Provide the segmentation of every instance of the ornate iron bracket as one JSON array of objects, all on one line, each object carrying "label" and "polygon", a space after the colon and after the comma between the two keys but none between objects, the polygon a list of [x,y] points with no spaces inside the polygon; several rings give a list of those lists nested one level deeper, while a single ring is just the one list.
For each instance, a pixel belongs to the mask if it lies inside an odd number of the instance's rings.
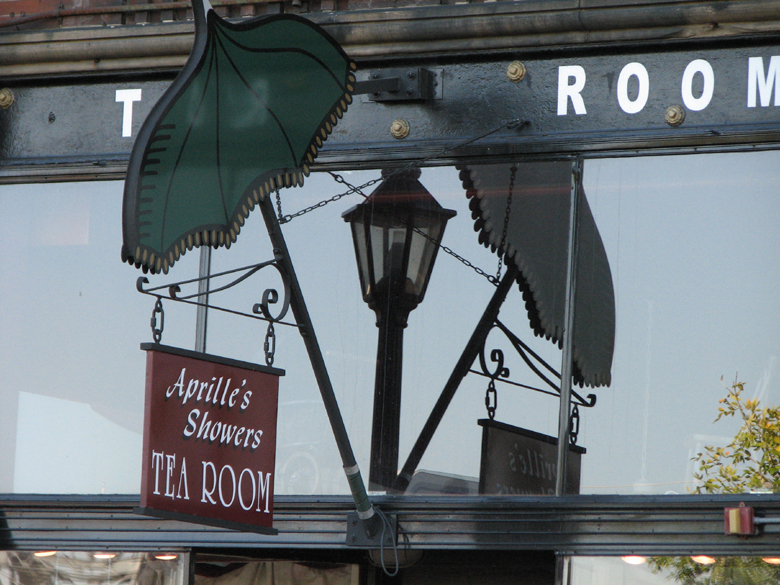
[{"label": "ornate iron bracket", "polygon": [[[488,335],[484,339],[479,354],[480,372],[471,368],[468,372],[489,378],[492,385],[497,381],[514,386],[553,396],[560,397],[560,387],[552,381],[542,370],[546,370],[560,381],[560,373],[546,362],[520,339],[505,325],[500,320],[495,319],[491,330],[498,329],[502,332],[525,363],[550,389],[540,388],[509,380],[510,370],[504,367],[504,352],[498,348],[490,350],[491,362],[498,364],[493,372],[487,367],[486,350]],[[597,398],[595,394],[589,394],[586,399],[572,390],[572,397],[571,404],[588,408],[595,406]]]},{"label": "ornate iron bracket", "polygon": [[[298,328],[297,324],[282,321],[289,311],[291,297],[289,279],[285,272],[274,259],[260,263],[242,267],[202,277],[146,288],[149,281],[145,276],[139,277],[136,282],[138,292],[157,298],[152,316],[151,325],[155,342],[159,343],[162,335],[163,325],[163,314],[162,301],[167,300],[211,309],[235,315],[268,322],[269,326],[264,345],[264,350],[267,364],[272,366],[275,347],[274,323]],[[237,275],[233,280],[221,286],[209,290],[209,297],[234,287],[269,266],[275,268],[282,280],[283,296],[274,288],[269,288],[264,291],[260,302],[253,305],[251,313],[202,302],[198,298],[204,295],[200,292],[182,295],[182,287],[231,275]],[[275,305],[280,305],[277,312],[271,308]],[[159,314],[159,328],[157,320]]]}]

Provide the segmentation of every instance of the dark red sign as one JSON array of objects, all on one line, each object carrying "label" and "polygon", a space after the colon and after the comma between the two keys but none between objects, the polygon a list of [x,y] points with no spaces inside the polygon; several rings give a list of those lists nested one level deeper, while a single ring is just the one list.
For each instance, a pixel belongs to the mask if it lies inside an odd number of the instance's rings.
[{"label": "dark red sign", "polygon": [[141,511],[146,514],[230,528],[266,533],[277,533],[272,527],[278,393],[278,376],[285,374],[282,370],[155,344],[142,344],[141,348],[147,351],[146,390],[141,498]]}]

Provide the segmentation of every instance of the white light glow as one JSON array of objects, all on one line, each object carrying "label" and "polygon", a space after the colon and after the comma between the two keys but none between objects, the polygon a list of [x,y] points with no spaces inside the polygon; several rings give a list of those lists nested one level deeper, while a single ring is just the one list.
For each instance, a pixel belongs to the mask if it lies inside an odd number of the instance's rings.
[{"label": "white light glow", "polygon": [[95,553],[94,552],[93,557],[97,559],[113,559],[116,555],[116,553],[104,552],[98,552],[100,553]]}]

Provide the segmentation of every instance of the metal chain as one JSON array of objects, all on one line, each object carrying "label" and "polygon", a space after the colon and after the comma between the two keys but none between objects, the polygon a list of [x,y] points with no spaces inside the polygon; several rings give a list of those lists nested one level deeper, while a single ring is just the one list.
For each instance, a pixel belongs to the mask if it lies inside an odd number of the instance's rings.
[{"label": "metal chain", "polygon": [[[328,199],[319,202],[313,205],[303,209],[295,213],[283,216],[279,221],[280,224],[285,224],[298,217],[325,206],[330,203],[337,201],[346,196],[356,193],[361,194],[364,198],[367,197],[361,190],[382,181],[382,177],[369,181],[358,187],[350,185],[348,191],[335,195]],[[337,182],[349,185],[342,177],[331,172],[330,174]]]},{"label": "metal chain", "polygon": [[475,271],[479,275],[487,279],[492,285],[498,286],[499,280],[494,276],[487,273],[483,270],[458,254],[448,247],[440,244],[440,249],[460,262],[465,266]]},{"label": "metal chain", "polygon": [[490,421],[494,419],[497,406],[497,392],[494,381],[492,378],[489,383],[486,391],[485,400],[485,404]]},{"label": "metal chain", "polygon": [[577,404],[574,404],[571,415],[570,420],[570,428],[569,430],[570,444],[576,445],[578,439],[580,418],[579,409]]},{"label": "metal chain", "polygon": [[276,346],[276,339],[273,321],[269,321],[268,327],[263,346],[266,363],[269,367],[273,365]]},{"label": "metal chain", "polygon": [[[481,135],[472,138],[453,146],[447,146],[434,154],[411,163],[390,173],[385,177],[381,177],[370,180],[359,186],[353,185],[341,176],[333,172],[328,172],[335,181],[346,186],[347,190],[292,214],[283,215],[281,209],[281,202],[278,189],[277,193],[277,204],[280,224],[285,224],[296,218],[327,205],[351,194],[358,193],[364,198],[368,197],[363,190],[385,179],[418,166],[427,161],[437,158],[450,151],[467,145],[490,135],[503,129],[513,129],[528,123],[519,119],[515,119]],[[498,287],[502,265],[502,256],[499,256],[498,272],[495,276],[489,274],[446,246],[438,244],[440,249],[480,275],[493,285]],[[508,201],[502,237],[502,247],[506,238],[512,196],[517,166],[513,165],[511,172]],[[434,240],[417,228],[415,231],[429,240]]]},{"label": "metal chain", "polygon": [[501,240],[499,248],[499,257],[497,271],[495,279],[497,283],[500,279],[504,255],[507,253],[505,247],[512,201],[514,184],[517,170],[517,166],[513,165],[511,168],[509,185],[508,190],[507,202],[504,220]]},{"label": "metal chain", "polygon": [[[159,344],[161,341],[162,335],[164,328],[164,313],[161,296],[157,298],[152,314],[150,322],[154,342]],[[157,314],[160,314],[160,325],[157,329]]]},{"label": "metal chain", "polygon": [[382,177],[371,180],[364,184],[359,187],[355,186],[347,181],[345,178],[337,173],[328,171],[328,173],[334,180],[336,182],[343,185],[348,188],[348,193],[357,193],[365,198],[369,197],[363,192],[363,189],[379,182],[382,180]]},{"label": "metal chain", "polygon": [[279,189],[275,189],[277,209],[278,219],[280,223],[283,223],[283,218],[281,198]]},{"label": "metal chain", "polygon": [[[456,144],[445,147],[433,154],[410,163],[405,166],[400,168],[386,176],[371,180],[358,187],[350,186],[348,191],[341,193],[294,213],[281,217],[279,224],[285,224],[294,219],[331,203],[337,201],[346,196],[357,192],[366,197],[362,190],[379,182],[386,178],[406,171],[412,168],[419,167],[424,163],[440,157],[449,152],[470,144],[495,133],[505,129],[513,129],[526,125],[527,121],[519,119],[514,119],[499,126],[489,131]],[[346,185],[350,185],[345,181],[336,179]],[[336,174],[330,173],[335,179]]]}]

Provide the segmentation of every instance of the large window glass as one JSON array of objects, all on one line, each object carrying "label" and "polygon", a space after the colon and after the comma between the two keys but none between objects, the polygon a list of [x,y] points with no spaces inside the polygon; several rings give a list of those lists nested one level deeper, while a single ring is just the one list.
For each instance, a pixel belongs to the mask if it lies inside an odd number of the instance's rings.
[{"label": "large window glass", "polygon": [[[739,429],[740,420],[724,419],[714,424],[720,402],[735,379],[746,383],[746,396],[770,405],[779,399],[773,375],[780,336],[780,303],[775,292],[780,274],[780,243],[772,234],[780,216],[776,188],[777,152],[589,160],[584,163],[584,191],[604,248],[614,288],[616,335],[609,387],[575,388],[582,396],[597,395],[595,408],[579,408],[580,493],[685,493],[696,489],[694,456],[708,444],[726,445]],[[377,337],[374,313],[362,302],[352,238],[340,215],[363,198],[350,196],[292,220],[284,229],[361,468],[368,470]],[[405,330],[399,468],[404,462],[495,288],[488,280],[451,255],[440,251],[424,302],[412,312]],[[289,328],[279,337],[276,364],[288,371],[282,382],[276,489],[316,493],[346,490],[331,433],[297,332]],[[488,417],[484,406],[488,380],[472,373],[463,381],[418,467],[420,474],[409,493],[477,493],[483,449],[481,420]],[[493,276],[498,269],[498,255],[480,245],[459,172],[451,168],[427,168],[419,178],[442,206],[459,212],[446,228],[443,244]],[[498,382],[496,422],[547,436],[557,435],[558,403],[555,397]],[[209,347],[219,354],[237,346],[242,359],[261,360],[264,328],[215,316],[210,322]],[[557,371],[562,360],[557,345],[533,336],[523,297],[515,287],[501,309],[500,320]],[[215,268],[270,258],[270,246],[259,216],[251,218],[235,248],[215,254]],[[347,189],[326,175],[315,175],[304,189],[281,193],[282,213],[292,213]],[[509,443],[515,454],[494,450],[486,456],[503,457],[513,472],[551,476],[552,459]],[[487,358],[492,347],[503,347],[512,381],[549,390],[495,331],[489,336]],[[378,176],[378,172],[342,173],[354,185]],[[583,265],[579,277],[587,280],[593,267]],[[519,169],[516,182],[529,181]],[[505,493],[527,493],[522,486]]]},{"label": "large window glass", "polygon": [[[0,264],[3,276],[0,297],[0,492],[113,494],[139,492],[144,391],[144,355],[138,343],[151,340],[150,318],[154,302],[135,291],[135,282],[141,273],[120,262],[122,182],[18,185],[0,187]],[[181,326],[164,332],[171,342],[192,349],[195,323],[179,319]],[[181,272],[197,275],[197,258],[184,257]],[[176,321],[176,307],[170,307],[169,320]]]},{"label": "large window glass", "polygon": [[[580,406],[577,448],[580,493],[685,493],[697,488],[695,455],[709,445],[727,446],[744,422],[735,416],[713,422],[734,380],[745,383],[742,397],[769,406],[779,402],[775,368],[780,342],[780,244],[775,233],[780,217],[777,189],[780,154],[760,152],[593,160],[584,161],[583,187],[614,290],[615,337],[610,386],[575,388],[585,402],[594,393],[595,407]],[[140,272],[120,262],[122,183],[65,184],[0,187],[0,260],[5,281],[0,289],[0,491],[39,493],[139,493],[145,357],[137,345],[151,340],[149,321],[155,300],[134,290]],[[496,370],[493,349],[502,349],[509,375],[496,381],[494,392],[477,359],[461,383],[418,465],[407,494],[550,493],[555,454],[549,438],[557,435],[559,402],[548,384],[527,366],[504,334],[494,327],[484,348],[487,369]],[[504,232],[504,215],[480,216],[468,199],[463,168],[423,168],[419,180],[443,208],[458,212],[447,224],[424,300],[410,313],[404,335],[398,469],[402,467],[496,289],[491,280],[507,272],[507,262],[480,242],[486,223],[498,234]],[[363,299],[351,229],[341,216],[364,198],[353,193],[295,218],[282,226],[357,460],[368,483],[378,339],[377,317]],[[287,371],[280,383],[275,494],[349,493],[341,461],[298,328],[277,324],[274,366]],[[543,243],[565,239],[567,204],[551,212],[543,182],[524,164],[507,161],[480,177],[487,197],[536,197],[548,211],[527,214],[539,242],[523,262],[561,262]],[[266,322],[209,311],[207,353],[263,364]],[[559,345],[534,333],[544,313],[529,314],[525,297],[514,285],[499,313],[500,322],[532,351],[534,366],[554,383],[562,362]],[[368,196],[382,179],[378,170],[312,174],[304,187],[280,192],[281,214],[292,214],[364,183]],[[212,273],[272,259],[273,251],[259,210],[253,211],[232,248],[213,251]],[[281,290],[279,275],[269,268],[211,299],[210,303],[249,312],[269,286]],[[163,344],[189,349],[195,346],[195,309],[166,300]],[[199,252],[187,253],[166,276],[152,276],[150,287],[198,275]],[[479,484],[485,461],[496,461],[520,481],[500,489]],[[487,427],[510,432],[491,447],[482,438]],[[580,263],[579,279],[588,279],[606,267]],[[600,310],[586,305],[590,320],[601,326]],[[516,209],[528,209],[529,201],[515,199]],[[489,424],[486,398],[496,417]],[[568,173],[571,163],[553,163]]]},{"label": "large window glass", "polygon": [[589,449],[583,469],[583,490],[598,493],[686,493],[697,488],[698,462],[691,460],[706,446],[726,447],[745,421],[739,414],[713,423],[735,380],[744,383],[743,401],[756,398],[762,406],[777,406],[780,401],[776,364],[780,347],[780,240],[775,236],[780,214],[778,191],[779,152],[586,161],[584,177],[585,188],[608,254],[616,291],[617,323],[616,346],[611,389],[599,393],[599,404],[583,418],[583,442]]}]

